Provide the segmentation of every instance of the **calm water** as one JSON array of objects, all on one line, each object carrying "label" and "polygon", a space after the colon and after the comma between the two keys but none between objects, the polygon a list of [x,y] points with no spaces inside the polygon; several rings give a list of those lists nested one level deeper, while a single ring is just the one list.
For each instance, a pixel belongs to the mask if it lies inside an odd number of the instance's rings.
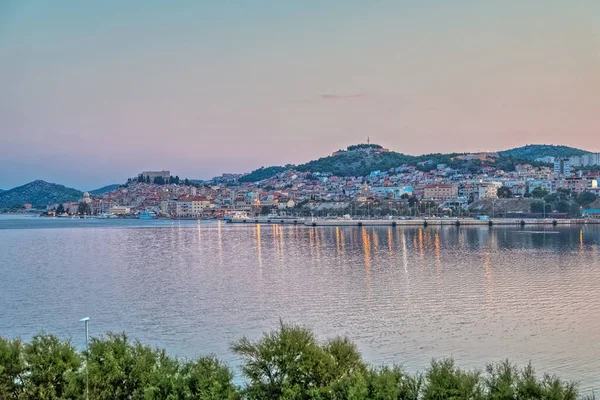
[{"label": "calm water", "polygon": [[367,360],[376,364],[400,362],[410,371],[423,370],[431,358],[453,356],[462,366],[482,368],[486,362],[507,358],[523,364],[531,360],[538,369],[582,382],[582,388],[600,388],[600,227],[554,228],[449,227],[439,228],[325,228],[229,225],[213,222],[70,220],[0,217],[0,335],[28,338],[42,329],[84,343],[83,327],[77,320],[89,314],[91,334],[122,330],[145,342],[167,348],[170,353],[185,357],[213,353],[235,365],[236,360],[227,348],[230,342],[245,335],[256,339],[262,331],[275,327],[280,319],[312,326],[320,338],[346,334],[357,342]]}]

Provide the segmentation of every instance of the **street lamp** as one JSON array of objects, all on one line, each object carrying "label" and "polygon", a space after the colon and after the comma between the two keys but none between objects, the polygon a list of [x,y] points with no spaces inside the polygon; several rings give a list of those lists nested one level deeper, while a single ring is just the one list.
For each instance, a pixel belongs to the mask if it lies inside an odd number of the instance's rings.
[{"label": "street lamp", "polygon": [[89,355],[89,347],[88,343],[89,331],[88,327],[89,321],[89,317],[85,317],[85,318],[80,319],[80,322],[84,322],[85,326],[85,330],[86,350],[86,399],[89,400],[89,375],[88,371]]}]

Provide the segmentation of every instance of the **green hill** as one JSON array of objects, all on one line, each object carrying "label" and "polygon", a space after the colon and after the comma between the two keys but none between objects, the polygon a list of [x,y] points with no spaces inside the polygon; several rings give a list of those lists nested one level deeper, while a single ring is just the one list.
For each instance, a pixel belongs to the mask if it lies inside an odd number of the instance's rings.
[{"label": "green hill", "polygon": [[247,182],[257,182],[262,180],[271,178],[287,169],[285,167],[277,166],[270,167],[262,167],[242,176],[238,181],[243,183]]},{"label": "green hill", "polygon": [[50,183],[41,180],[37,180],[26,184],[0,193],[0,209],[21,208],[25,203],[30,203],[35,207],[44,207],[50,204],[79,200],[83,194],[81,191],[61,185]]},{"label": "green hill", "polygon": [[120,185],[116,184],[111,184],[113,185],[109,185],[93,190],[89,191],[89,194],[93,196],[100,196],[104,194],[105,193],[111,192],[117,189]]},{"label": "green hill", "polygon": [[542,158],[547,156],[558,157],[568,157],[582,155],[589,153],[588,151],[566,146],[549,145],[541,144],[534,144],[498,152],[502,156],[528,160],[534,160],[538,158]]}]

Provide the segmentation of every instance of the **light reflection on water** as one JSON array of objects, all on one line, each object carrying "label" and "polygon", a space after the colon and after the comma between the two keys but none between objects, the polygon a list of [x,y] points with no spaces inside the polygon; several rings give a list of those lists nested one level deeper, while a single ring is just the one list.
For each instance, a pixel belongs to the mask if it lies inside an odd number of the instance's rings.
[{"label": "light reflection on water", "polygon": [[583,387],[600,387],[595,374],[600,370],[600,251],[600,228],[591,226],[524,229],[512,227],[377,228],[365,227],[242,226],[211,222],[135,221],[91,221],[0,218],[0,335],[28,337],[43,329],[82,342],[82,329],[77,320],[89,314],[92,332],[124,331],[145,342],[164,347],[180,357],[214,353],[235,365],[228,344],[243,335],[255,338],[282,320],[301,323],[315,329],[321,339],[339,334],[355,339],[367,360],[376,364],[402,362],[411,371],[424,369],[432,357],[454,356],[460,365],[482,368],[486,362],[508,358],[523,364],[531,360],[538,369],[581,381]]}]

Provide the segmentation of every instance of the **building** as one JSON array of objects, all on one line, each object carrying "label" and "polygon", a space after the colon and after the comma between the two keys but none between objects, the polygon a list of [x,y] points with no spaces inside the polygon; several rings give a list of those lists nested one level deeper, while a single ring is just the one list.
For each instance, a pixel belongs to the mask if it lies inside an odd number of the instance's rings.
[{"label": "building", "polygon": [[423,199],[427,200],[442,201],[453,199],[458,197],[458,185],[454,184],[432,184],[425,186],[423,193]]},{"label": "building", "polygon": [[145,181],[149,178],[149,179],[152,183],[153,182],[155,178],[160,177],[166,182],[169,180],[170,176],[170,171],[166,171],[164,170],[162,171],[145,171],[141,174]]},{"label": "building", "polygon": [[486,183],[480,183],[478,186],[478,199],[493,199],[497,198],[498,189],[502,186],[502,182],[488,182]]},{"label": "building", "polygon": [[578,156],[574,156],[569,158],[572,166],[577,167],[583,167],[600,165],[600,153],[591,153]]},{"label": "building", "polygon": [[583,209],[582,212],[583,217],[588,218],[600,219],[600,209]]},{"label": "building", "polygon": [[109,210],[109,214],[118,215],[124,215],[132,213],[130,207],[118,206],[114,206],[116,207],[111,207]]},{"label": "building", "polygon": [[563,176],[567,178],[571,176],[570,170],[571,166],[571,162],[569,158],[557,158],[554,162],[554,175],[559,176]]},{"label": "building", "polygon": [[554,192],[558,189],[564,189],[569,190],[576,193],[581,193],[587,191],[591,191],[593,192],[598,189],[598,180],[593,178],[582,178],[575,177],[571,178],[558,180],[554,182]]}]

